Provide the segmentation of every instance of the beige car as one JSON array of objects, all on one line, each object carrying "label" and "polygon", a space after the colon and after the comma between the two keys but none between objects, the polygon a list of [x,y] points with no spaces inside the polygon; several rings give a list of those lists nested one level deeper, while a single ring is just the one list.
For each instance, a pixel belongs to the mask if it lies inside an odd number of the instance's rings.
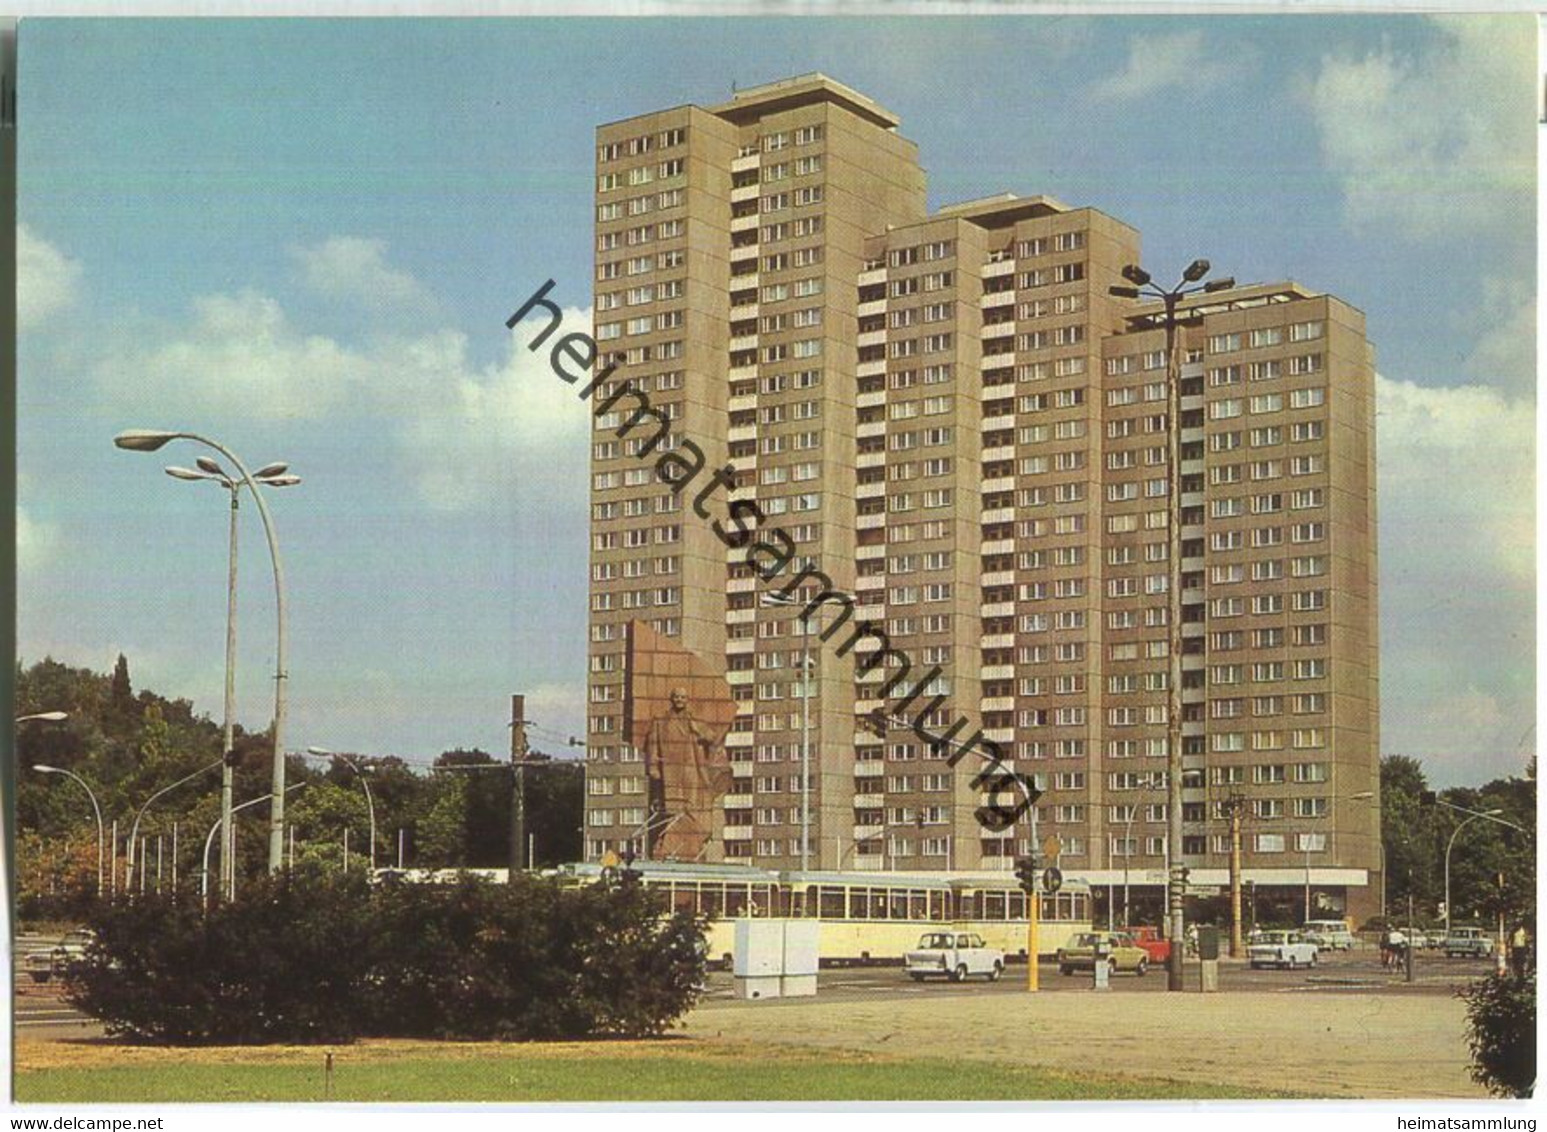
[{"label": "beige car", "polygon": [[1082,932],[1071,936],[1057,952],[1057,961],[1060,974],[1071,975],[1078,971],[1094,971],[1098,944],[1111,973],[1130,972],[1142,977],[1147,973],[1150,962],[1148,953],[1126,933],[1100,932]]}]

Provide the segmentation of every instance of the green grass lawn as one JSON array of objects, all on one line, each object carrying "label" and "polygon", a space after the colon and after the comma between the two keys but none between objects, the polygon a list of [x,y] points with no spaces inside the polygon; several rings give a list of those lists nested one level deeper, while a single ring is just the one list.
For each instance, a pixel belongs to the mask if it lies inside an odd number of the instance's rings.
[{"label": "green grass lawn", "polygon": [[[519,1045],[493,1057],[450,1056],[351,1061],[348,1049],[335,1054],[332,1100],[378,1102],[945,1100],[1032,1100],[1246,1098],[1264,1094],[1182,1082],[1100,1076],[1076,1077],[1030,1068],[1011,1068],[960,1060],[846,1059],[817,1054],[740,1059],[699,1052],[685,1045],[653,1055],[610,1058],[603,1042],[592,1053],[523,1059]],[[250,1064],[190,1060],[175,1064],[20,1070],[14,1079],[15,1099],[20,1102],[255,1102],[324,1100],[323,1053],[305,1061]]]}]

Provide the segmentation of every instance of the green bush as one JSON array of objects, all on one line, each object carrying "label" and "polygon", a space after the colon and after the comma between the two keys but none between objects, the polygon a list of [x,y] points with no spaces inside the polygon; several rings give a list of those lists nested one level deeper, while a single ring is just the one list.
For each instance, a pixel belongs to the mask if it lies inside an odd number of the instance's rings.
[{"label": "green bush", "polygon": [[368,888],[362,879],[299,872],[247,886],[236,902],[202,910],[196,896],[145,897],[109,903],[91,919],[97,941],[67,975],[67,997],[117,1035],[172,1044],[347,1041],[362,1036],[508,1040],[659,1034],[694,1003],[703,974],[702,922],[686,914],[667,916],[659,898],[637,885],[608,883],[576,888],[529,876],[505,886],[471,878],[447,885],[397,883]]},{"label": "green bush", "polygon": [[1471,1076],[1495,1095],[1523,1098],[1532,1096],[1536,1075],[1536,1024],[1535,971],[1521,977],[1492,975],[1459,992],[1468,1005],[1469,1044],[1472,1055]]}]

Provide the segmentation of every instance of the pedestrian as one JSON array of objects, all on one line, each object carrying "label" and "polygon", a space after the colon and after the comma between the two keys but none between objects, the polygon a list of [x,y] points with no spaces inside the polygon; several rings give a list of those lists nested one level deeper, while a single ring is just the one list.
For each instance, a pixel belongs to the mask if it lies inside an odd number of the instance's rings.
[{"label": "pedestrian", "polygon": [[1515,978],[1523,978],[1527,970],[1527,959],[1529,951],[1528,942],[1528,937],[1524,924],[1518,924],[1510,939],[1510,958]]},{"label": "pedestrian", "polygon": [[1407,941],[1405,934],[1397,929],[1389,929],[1383,938],[1382,952],[1383,966],[1389,968],[1401,968],[1404,964],[1406,955]]}]

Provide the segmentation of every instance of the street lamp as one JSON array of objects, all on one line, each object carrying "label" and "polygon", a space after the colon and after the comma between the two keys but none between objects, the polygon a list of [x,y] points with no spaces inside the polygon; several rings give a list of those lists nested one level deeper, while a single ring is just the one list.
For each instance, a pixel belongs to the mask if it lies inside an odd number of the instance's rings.
[{"label": "street lamp", "polygon": [[1180,442],[1181,424],[1180,364],[1177,349],[1177,305],[1184,296],[1200,292],[1212,293],[1234,287],[1234,279],[1221,279],[1198,284],[1211,268],[1208,260],[1196,259],[1186,268],[1179,283],[1167,290],[1156,285],[1149,274],[1136,264],[1126,265],[1121,272],[1132,286],[1114,285],[1108,288],[1113,296],[1130,299],[1153,298],[1163,301],[1168,395],[1167,448],[1169,563],[1168,577],[1169,699],[1167,722],[1168,816],[1169,867],[1168,894],[1171,948],[1167,981],[1168,991],[1184,990],[1184,955],[1180,943],[1185,938],[1182,800],[1182,700],[1181,493]]},{"label": "street lamp", "polygon": [[[97,826],[97,894],[100,899],[103,891],[105,831],[101,811],[94,793],[88,783],[80,775],[65,769],[43,764],[35,764],[32,769],[41,773],[62,775],[78,783],[87,793],[92,805]],[[44,718],[54,715],[62,716],[66,713],[46,713],[35,718]]]},{"label": "street lamp", "polygon": [[[286,642],[286,611],[283,569],[271,515],[258,488],[259,480],[233,452],[218,442],[194,433],[136,429],[120,433],[114,439],[115,446],[130,451],[155,452],[172,440],[186,439],[213,449],[230,460],[237,470],[238,476],[225,477],[234,482],[239,480],[247,486],[258,509],[268,543],[275,586],[277,623],[272,785],[274,803],[271,811],[268,866],[271,872],[282,868],[283,852],[285,761],[284,732],[287,699]],[[271,473],[263,480],[273,486],[286,486],[300,482],[298,478],[284,475],[285,465],[267,465],[258,474]]]},{"label": "street lamp", "polygon": [[[1138,803],[1131,803],[1128,818],[1125,824],[1124,846],[1123,891],[1123,925],[1126,930],[1130,925],[1130,902],[1129,879],[1132,848],[1131,830],[1138,807]],[[1146,775],[1138,782],[1138,788],[1147,789],[1153,787],[1153,777]]]},{"label": "street lamp", "polygon": [[1460,833],[1470,822],[1480,819],[1490,820],[1518,831],[1525,832],[1523,828],[1515,823],[1499,818],[1503,811],[1497,808],[1485,811],[1476,811],[1437,799],[1438,803],[1456,811],[1469,815],[1460,822],[1449,838],[1445,856],[1444,887],[1446,936],[1450,935],[1451,921],[1450,862],[1452,849]]},{"label": "street lamp", "polygon": [[[203,854],[203,864],[201,886],[201,905],[206,908],[208,903],[209,856],[215,833],[225,825],[228,819],[226,815],[221,815],[212,826],[207,836]],[[231,811],[233,815],[241,810],[259,804],[272,798],[273,794],[265,794],[233,807]],[[287,792],[302,788],[308,784],[300,781],[287,787]],[[234,838],[228,843],[234,846]]]},{"label": "street lamp", "polygon": [[[239,496],[245,481],[231,477],[216,460],[201,456],[196,459],[198,470],[169,465],[164,471],[170,476],[183,481],[207,481],[217,483],[229,492],[230,506],[228,572],[228,608],[226,640],[223,739],[223,757],[226,764],[222,772],[221,803],[222,824],[226,831],[222,836],[221,864],[222,884],[234,896],[234,879],[230,865],[231,828],[230,823],[234,782],[233,733],[235,682]],[[284,487],[299,484],[300,477],[287,474],[288,464],[272,463],[254,472],[254,479],[265,486]]]},{"label": "street lamp", "polygon": [[[811,627],[802,620],[803,630],[801,660],[801,692],[802,712],[801,735],[801,871],[809,871],[810,865],[810,698],[811,668],[810,645]],[[802,604],[793,596],[777,593],[763,593],[760,599],[765,606],[794,607]]]},{"label": "street lamp", "polygon": [[377,839],[374,803],[367,775],[375,769],[370,766],[363,766],[350,756],[337,753],[325,748],[316,746],[308,746],[306,753],[312,757],[337,759],[350,767],[359,779],[363,788],[368,807],[370,832],[370,842],[369,859],[372,875],[374,876],[376,844]]},{"label": "street lamp", "polygon": [[47,711],[17,717],[14,722],[18,724],[35,721],[52,722],[59,722],[68,718],[69,713],[64,711]]},{"label": "street lamp", "polygon": [[[1027,894],[1028,916],[1028,992],[1037,992],[1039,988],[1038,956],[1040,949],[1039,938],[1040,896],[1034,878],[1031,889]],[[1033,857],[1040,851],[1037,836],[1037,801],[1042,793],[1028,784],[1020,773],[1009,772],[1006,777],[1017,788],[1025,802],[1025,813],[1029,821],[1031,849]],[[966,743],[943,737],[938,742],[962,752],[974,754],[992,770],[1004,770],[1002,762],[972,743]],[[910,729],[915,725],[900,717],[883,715],[879,713],[868,718],[877,722],[880,733],[893,726]]]},{"label": "street lamp", "polygon": [[130,830],[126,879],[127,890],[132,891],[133,878],[136,865],[137,830],[141,820],[151,805],[159,798],[211,770],[223,765],[226,760],[222,759],[204,766],[153,793],[138,810]]}]

